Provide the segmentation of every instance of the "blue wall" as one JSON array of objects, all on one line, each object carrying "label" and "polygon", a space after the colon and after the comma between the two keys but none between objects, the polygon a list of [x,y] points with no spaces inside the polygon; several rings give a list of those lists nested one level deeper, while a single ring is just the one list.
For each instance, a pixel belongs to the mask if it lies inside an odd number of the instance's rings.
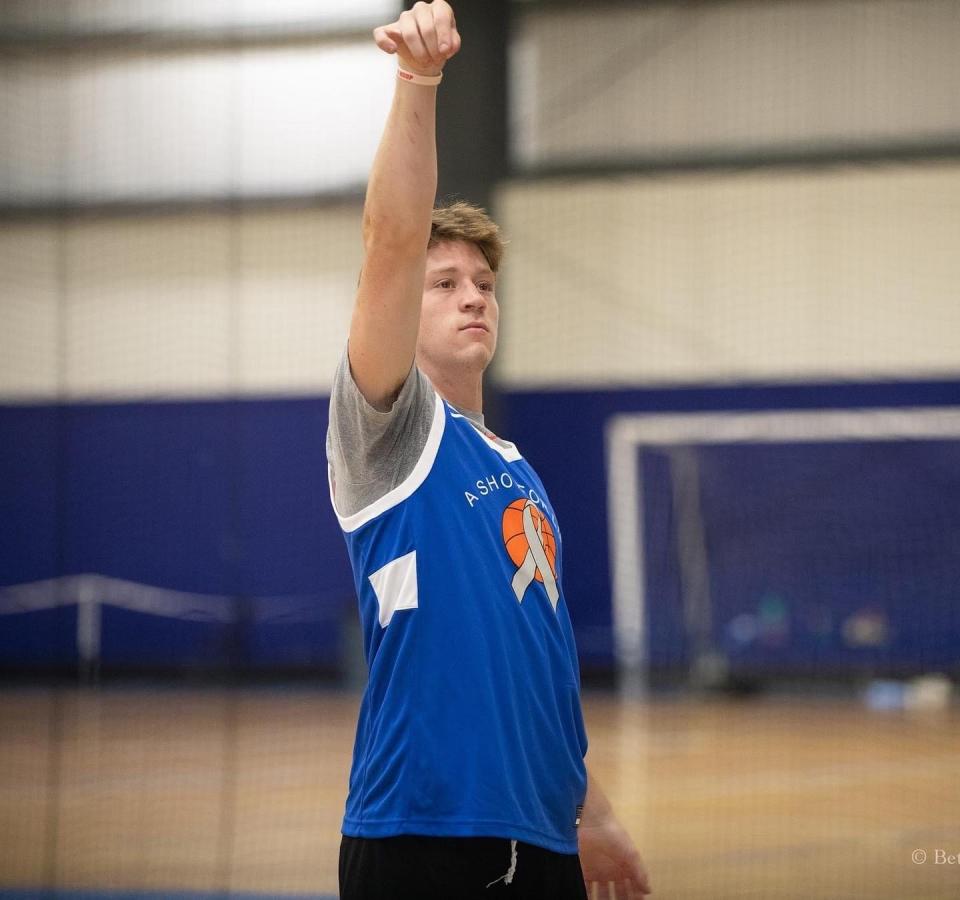
[{"label": "blue wall", "polygon": [[[237,597],[235,622],[183,621],[110,607],[104,609],[101,654],[105,666],[233,666],[259,668],[338,665],[341,620],[353,607],[353,584],[339,530],[329,505],[325,464],[326,400],[316,398],[0,407],[0,587],[71,574],[93,573],[188,592]],[[562,523],[566,558],[566,589],[585,667],[608,667],[613,663],[603,430],[608,417],[622,411],[685,411],[957,404],[960,382],[927,382],[687,389],[512,392],[501,397],[499,430],[515,441],[540,472]],[[890,614],[893,639],[882,647],[855,651],[824,636],[823,623],[800,597],[796,570],[781,585],[752,584],[753,567],[711,569],[718,607],[715,639],[738,662],[791,669],[820,665],[944,665],[960,657],[959,592],[943,596],[957,568],[937,570],[934,559],[960,558],[960,444],[949,443],[921,461],[891,456],[882,464],[892,468],[938,460],[937,476],[922,483],[938,486],[940,535],[930,534],[927,548],[905,548],[897,577],[887,586],[901,599],[890,603],[878,586],[876,600]],[[0,665],[10,668],[75,662],[76,608],[67,607],[0,617]],[[674,569],[668,564],[650,567],[651,655],[656,664],[677,665],[687,659]],[[648,484],[648,558],[669,561],[672,553],[667,476],[653,455],[643,462]],[[728,627],[738,615],[772,616],[785,591],[798,596],[789,640],[743,642]],[[726,489],[747,496],[757,463],[744,449],[714,458],[718,499]],[[889,487],[863,525],[872,528],[891,504],[912,522],[931,498]],[[834,519],[869,487],[869,479],[836,497]],[[277,597],[297,601],[303,614],[266,615]],[[860,586],[837,598],[836,622],[859,602]],[[719,507],[704,512],[721,532],[728,526]],[[938,617],[915,615],[926,601],[937,605]],[[884,537],[887,554],[898,540],[893,532]],[[812,630],[797,626],[801,616],[812,617]],[[770,544],[766,557],[785,552]]]},{"label": "blue wall", "polygon": [[[352,602],[353,588],[340,533],[330,510],[325,463],[326,403],[325,399],[160,403],[88,404],[56,408],[7,407],[0,409],[0,586],[74,574],[94,573],[180,591],[237,597],[238,624],[191,622],[104,607],[102,658],[105,665],[301,666],[333,663],[337,652],[336,621]],[[0,663],[63,662],[71,630],[76,610],[67,608],[0,618]],[[246,613],[255,599],[268,609],[270,597],[297,598],[316,615],[256,624]]]},{"label": "blue wall", "polygon": [[[888,618],[888,641],[853,648],[843,639],[843,617],[864,609],[865,584],[850,581],[840,597],[833,590],[840,576],[807,584],[822,588],[817,597],[798,591],[796,569],[781,566],[784,548],[755,549],[758,563],[732,574],[728,569],[730,555],[719,551],[710,558],[715,644],[742,668],[800,672],[859,669],[918,670],[960,663],[960,442],[949,442],[936,447],[901,450],[916,468],[902,472],[900,493],[893,484],[883,493],[885,522],[916,521],[920,509],[935,501],[939,511],[928,519],[939,529],[922,536],[910,531],[914,544],[892,557],[897,538],[884,532],[882,552],[890,555],[888,572],[900,572],[869,598]],[[505,430],[535,465],[548,488],[563,529],[565,556],[565,584],[584,665],[610,666],[612,647],[604,428],[611,415],[624,412],[678,412],[958,405],[960,398],[959,382],[895,382],[615,391],[513,392],[504,399]],[[656,454],[642,454],[645,479],[649,653],[653,666],[678,667],[690,661],[683,628],[669,492],[669,473]],[[865,520],[864,547],[875,546],[879,522],[867,481],[847,484],[845,494],[833,498],[833,519],[844,509]],[[713,477],[714,489],[738,493],[738,508],[751,481],[749,450],[713,452],[727,468]],[[761,633],[749,643],[732,636],[729,624],[744,614],[758,619]],[[730,531],[720,509],[704,508],[708,535]],[[802,466],[824,461],[804,451],[794,451],[791,478],[802,477]],[[783,573],[784,582],[752,583],[749,579],[773,566]],[[826,629],[818,606],[825,588],[830,590],[832,620]],[[764,451],[763,459],[773,466],[784,462]],[[928,493],[917,497],[915,474]],[[924,594],[919,583],[924,580],[936,588]],[[867,502],[851,505],[858,489]],[[806,550],[815,554],[816,529]],[[863,560],[849,559],[854,574]],[[746,544],[751,536],[742,532],[736,538]],[[882,463],[889,466],[898,461],[895,454]],[[939,466],[933,478],[927,470],[931,464]]]}]

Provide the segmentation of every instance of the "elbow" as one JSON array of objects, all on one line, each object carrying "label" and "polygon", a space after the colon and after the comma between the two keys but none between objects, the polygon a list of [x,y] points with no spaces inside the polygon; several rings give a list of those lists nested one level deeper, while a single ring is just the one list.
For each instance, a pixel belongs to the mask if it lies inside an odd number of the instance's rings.
[{"label": "elbow", "polygon": [[364,248],[367,252],[375,248],[388,248],[406,252],[413,251],[420,252],[425,250],[429,239],[429,222],[425,229],[420,223],[413,222],[407,217],[365,211],[362,224],[362,236]]}]

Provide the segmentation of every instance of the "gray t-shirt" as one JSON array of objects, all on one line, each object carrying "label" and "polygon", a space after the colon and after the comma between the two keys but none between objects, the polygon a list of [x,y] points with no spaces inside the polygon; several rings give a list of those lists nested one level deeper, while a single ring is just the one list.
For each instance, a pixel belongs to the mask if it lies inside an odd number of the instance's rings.
[{"label": "gray t-shirt", "polygon": [[[378,411],[363,396],[353,379],[346,350],[338,367],[332,387],[326,447],[328,460],[332,469],[336,509],[342,517],[352,515],[379,499],[405,480],[412,472],[426,445],[434,414],[435,389],[418,367],[413,365],[390,411]],[[457,407],[459,412],[480,428],[484,428],[483,415]]]}]

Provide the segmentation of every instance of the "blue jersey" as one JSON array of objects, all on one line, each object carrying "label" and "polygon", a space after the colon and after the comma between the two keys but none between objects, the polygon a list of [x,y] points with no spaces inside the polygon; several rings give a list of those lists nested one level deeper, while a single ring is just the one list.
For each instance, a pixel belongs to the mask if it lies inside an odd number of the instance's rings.
[{"label": "blue jersey", "polygon": [[354,515],[338,517],[345,536],[357,589],[369,678],[361,706],[342,832],[348,836],[377,838],[403,834],[498,837],[521,840],[561,853],[577,853],[576,815],[586,791],[586,737],[579,700],[579,674],[572,629],[562,589],[562,550],[559,526],[541,481],[515,447],[492,439],[438,396],[427,444],[411,476],[383,497]]}]

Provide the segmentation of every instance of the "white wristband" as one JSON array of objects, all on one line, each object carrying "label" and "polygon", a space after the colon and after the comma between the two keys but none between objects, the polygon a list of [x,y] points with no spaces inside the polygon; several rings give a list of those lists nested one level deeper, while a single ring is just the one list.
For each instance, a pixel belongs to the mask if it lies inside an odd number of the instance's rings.
[{"label": "white wristband", "polygon": [[397,76],[400,80],[415,84],[433,86],[438,85],[442,79],[442,73],[435,76],[429,76],[419,75],[408,71],[398,66]]}]

